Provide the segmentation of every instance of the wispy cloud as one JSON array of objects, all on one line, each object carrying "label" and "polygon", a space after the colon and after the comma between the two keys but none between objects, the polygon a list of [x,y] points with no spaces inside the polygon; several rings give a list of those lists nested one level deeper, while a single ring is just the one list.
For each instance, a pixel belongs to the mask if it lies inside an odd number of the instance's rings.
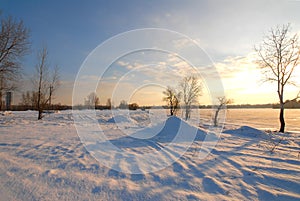
[{"label": "wispy cloud", "polygon": [[256,71],[257,69],[257,67],[255,61],[255,56],[254,58],[255,53],[251,53],[245,56],[241,56],[229,57],[225,58],[222,62],[219,62],[215,63],[215,67],[216,67],[219,73],[222,78],[231,78],[236,77],[239,73],[244,72]]}]

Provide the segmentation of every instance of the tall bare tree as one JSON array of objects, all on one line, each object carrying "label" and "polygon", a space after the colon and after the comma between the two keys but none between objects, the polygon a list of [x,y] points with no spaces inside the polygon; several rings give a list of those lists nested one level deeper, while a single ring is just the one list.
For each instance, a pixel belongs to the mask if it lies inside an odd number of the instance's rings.
[{"label": "tall bare tree", "polygon": [[275,82],[277,87],[277,92],[279,100],[280,106],[280,112],[279,116],[280,124],[280,128],[279,132],[285,132],[284,108],[285,110],[284,92],[285,86],[292,83],[291,78],[295,69],[295,67],[299,65],[300,49],[298,38],[297,34],[290,35],[290,25],[282,25],[270,30],[270,34],[265,37],[261,45],[255,49],[259,57],[258,62],[259,66],[262,70],[266,77],[266,81]]},{"label": "tall bare tree", "polygon": [[17,86],[15,82],[19,80],[21,71],[21,58],[29,52],[30,43],[29,40],[29,30],[26,28],[21,20],[18,21],[11,17],[1,19],[0,24],[1,28],[0,33],[0,110],[2,107],[2,96],[4,91],[14,90]]},{"label": "tall bare tree", "polygon": [[176,92],[177,91],[173,88],[169,86],[167,88],[163,93],[165,96],[163,99],[163,101],[166,101],[170,110],[170,114],[171,116],[176,115],[177,110],[178,112],[180,102],[180,98],[181,94]]},{"label": "tall bare tree", "polygon": [[96,93],[95,92],[91,92],[87,97],[85,100],[85,106],[86,106],[90,109],[94,108],[98,105],[99,105],[100,100]]},{"label": "tall bare tree", "polygon": [[182,92],[182,96],[184,104],[185,112],[185,120],[189,119],[190,117],[191,110],[192,104],[198,103],[197,98],[201,95],[202,87],[199,82],[198,78],[194,76],[186,76],[188,77],[184,77],[180,84],[179,83]]},{"label": "tall bare tree", "polygon": [[53,72],[52,75],[49,71],[49,65],[47,60],[48,56],[48,53],[47,48],[44,47],[38,54],[38,63],[36,66],[36,74],[33,80],[34,85],[37,87],[37,101],[38,119],[42,119],[43,115],[42,114],[44,109],[46,108],[50,101],[53,96],[54,92],[56,91],[59,86],[59,76],[58,67],[55,67]]},{"label": "tall bare tree", "polygon": [[214,126],[217,126],[218,124],[218,116],[220,111],[224,109],[225,109],[226,105],[231,104],[233,103],[233,99],[228,99],[225,97],[218,97],[218,101],[219,103],[216,109],[214,119]]}]

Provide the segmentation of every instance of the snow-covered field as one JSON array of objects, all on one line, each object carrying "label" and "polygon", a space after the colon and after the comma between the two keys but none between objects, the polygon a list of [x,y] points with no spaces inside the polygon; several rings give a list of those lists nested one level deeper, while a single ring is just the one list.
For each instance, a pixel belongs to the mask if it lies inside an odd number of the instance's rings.
[{"label": "snow-covered field", "polygon": [[[194,141],[184,154],[169,166],[161,170],[142,174],[134,174],[126,173],[129,167],[121,158],[116,158],[116,153],[107,153],[106,160],[119,160],[119,168],[113,168],[105,166],[107,161],[98,161],[87,150],[79,138],[74,123],[71,111],[63,111],[59,113],[47,114],[42,121],[36,121],[37,113],[32,111],[14,112],[0,117],[0,200],[145,200],[300,200],[300,133],[277,134],[264,132],[248,126],[225,125],[217,145],[212,147],[210,154],[203,159],[199,158],[197,153],[211,142],[205,138],[211,135],[206,133],[208,128],[207,124],[193,125],[183,122],[184,127],[186,132],[196,129],[196,137]],[[150,124],[144,111],[134,111],[131,116],[135,123],[121,116],[113,120],[110,111],[97,111],[97,120],[100,127],[104,130],[108,140],[112,142],[122,150],[126,150],[133,157],[148,152],[160,150],[169,145],[173,138],[174,125],[182,120],[176,118],[168,119],[159,134],[150,138],[141,139],[141,134],[138,139],[126,136],[119,128],[140,131],[138,127],[132,127],[140,124],[146,126]],[[169,158],[178,158],[178,153],[169,150],[158,156],[164,162]],[[176,146],[181,147],[186,143],[184,137],[176,142]],[[142,162],[135,161],[138,165],[146,164]],[[118,126],[114,122],[118,120]]]}]

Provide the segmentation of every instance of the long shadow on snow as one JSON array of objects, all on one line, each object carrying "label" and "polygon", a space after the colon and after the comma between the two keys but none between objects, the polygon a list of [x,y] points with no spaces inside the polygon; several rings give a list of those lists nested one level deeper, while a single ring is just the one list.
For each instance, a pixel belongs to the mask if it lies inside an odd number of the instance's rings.
[{"label": "long shadow on snow", "polygon": [[[254,187],[255,195],[256,193],[259,199],[268,200],[274,199],[277,200],[293,200],[296,198],[292,195],[287,195],[279,193],[278,192],[287,190],[294,193],[297,193],[297,186],[299,185],[299,181],[291,181],[281,176],[280,177],[272,176],[274,172],[289,174],[293,173],[296,175],[298,171],[289,172],[284,170],[284,168],[280,167],[257,167],[254,165],[250,165],[243,166],[239,160],[235,161],[234,158],[239,156],[240,159],[250,157],[255,157],[259,160],[265,160],[269,161],[286,163],[296,165],[300,164],[299,160],[275,158],[270,156],[261,155],[257,155],[249,150],[253,145],[267,137],[264,132],[247,126],[244,126],[238,129],[227,130],[222,133],[227,133],[233,136],[247,138],[250,140],[245,142],[240,146],[236,147],[231,150],[227,151],[217,151],[215,148],[211,153],[219,155],[219,160],[215,161],[214,167],[217,167],[219,163],[227,164],[228,169],[234,169],[239,176],[231,176],[235,178],[240,178],[242,181],[241,185],[248,184]],[[252,196],[252,192],[247,190],[247,186],[241,189],[241,193],[246,197]],[[254,168],[263,169],[263,172],[259,172],[253,171],[248,168]],[[208,165],[214,165],[205,163],[201,165],[207,169],[212,167]],[[269,191],[263,188],[263,186],[268,186],[271,190]],[[219,175],[220,179],[229,175]],[[246,152],[242,153],[241,150],[248,150],[251,152]],[[272,189],[279,189],[276,191],[272,192]],[[282,164],[283,166],[286,164]]]}]

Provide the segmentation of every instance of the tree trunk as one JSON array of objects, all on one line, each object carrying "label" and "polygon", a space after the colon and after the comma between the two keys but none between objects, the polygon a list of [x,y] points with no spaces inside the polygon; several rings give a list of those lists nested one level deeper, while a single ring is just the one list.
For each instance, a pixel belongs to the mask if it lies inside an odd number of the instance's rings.
[{"label": "tree trunk", "polygon": [[279,132],[280,132],[284,133],[285,129],[285,125],[284,114],[284,106],[285,105],[281,104],[280,113],[279,120],[280,118],[280,128]]},{"label": "tree trunk", "polygon": [[220,110],[218,108],[215,113],[214,122],[214,126],[216,127],[218,123],[217,122],[218,114]]},{"label": "tree trunk", "polygon": [[188,120],[189,116],[189,110],[188,106],[186,106],[185,111],[185,120]]},{"label": "tree trunk", "polygon": [[280,113],[279,117],[280,123],[280,128],[279,132],[280,132],[284,133],[285,129],[284,111],[284,104],[283,91],[284,91],[283,89],[284,85],[282,85],[277,89],[280,89],[278,93],[279,97],[280,105]]},{"label": "tree trunk", "polygon": [[2,92],[4,87],[3,86],[3,82],[1,77],[0,80],[0,111],[2,111],[3,107],[3,102],[2,97],[3,99],[3,93]]},{"label": "tree trunk", "polygon": [[42,119],[42,113],[41,98],[41,93],[40,89],[41,90],[39,85],[38,97],[37,102],[38,117],[38,120]]},{"label": "tree trunk", "polygon": [[170,106],[170,115],[173,116],[173,110],[174,112],[173,107],[173,103],[171,99],[169,100]]},{"label": "tree trunk", "polygon": [[39,109],[38,112],[38,120],[42,119],[43,116],[42,115],[43,111]]},{"label": "tree trunk", "polygon": [[2,92],[0,88],[0,111],[2,111],[2,102],[3,104],[2,99]]},{"label": "tree trunk", "polygon": [[54,109],[52,108],[52,104],[51,100],[52,98],[52,94],[53,86],[50,85],[49,94],[49,108],[50,110]]}]

